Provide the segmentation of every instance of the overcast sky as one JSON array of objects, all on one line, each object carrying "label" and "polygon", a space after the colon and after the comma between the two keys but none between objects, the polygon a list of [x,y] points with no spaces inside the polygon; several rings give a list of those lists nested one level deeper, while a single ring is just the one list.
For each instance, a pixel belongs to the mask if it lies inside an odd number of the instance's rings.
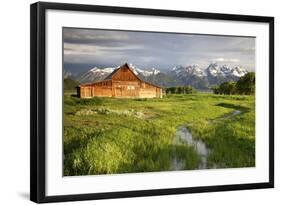
[{"label": "overcast sky", "polygon": [[255,67],[255,38],[243,37],[233,37],[205,35],[179,34],[163,33],[141,32],[121,31],[86,29],[82,29],[64,28],[63,32],[64,48],[64,61],[65,65],[72,65],[72,69],[79,71],[85,65],[92,66],[116,66],[124,64],[126,62],[131,63],[141,68],[149,68],[154,67],[158,69],[170,69],[177,65],[182,65],[197,64],[204,69],[212,62],[234,66],[238,65],[252,71]]}]

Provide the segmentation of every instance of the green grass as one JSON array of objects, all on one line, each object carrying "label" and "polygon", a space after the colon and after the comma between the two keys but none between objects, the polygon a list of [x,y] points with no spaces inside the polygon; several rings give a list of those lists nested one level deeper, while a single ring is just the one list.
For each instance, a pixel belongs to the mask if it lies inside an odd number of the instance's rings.
[{"label": "green grass", "polygon": [[[174,157],[184,160],[184,169],[197,169],[200,159],[193,146],[183,143],[175,143],[175,134],[177,126],[184,125],[191,131],[194,138],[202,140],[210,150],[208,158],[208,167],[226,168],[255,166],[255,101],[254,96],[226,96],[201,93],[186,95],[169,95],[161,99],[127,99],[105,98],[80,99],[69,93],[65,93],[64,100],[64,175],[70,176],[75,175],[84,175],[138,172],[165,171],[171,170],[171,162]],[[235,110],[240,110],[241,114],[234,116],[230,115]]]}]

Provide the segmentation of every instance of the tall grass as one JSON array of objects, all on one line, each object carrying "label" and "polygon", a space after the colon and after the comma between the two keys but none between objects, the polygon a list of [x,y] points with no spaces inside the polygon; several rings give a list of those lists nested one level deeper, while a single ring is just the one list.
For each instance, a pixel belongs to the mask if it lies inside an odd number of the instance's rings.
[{"label": "tall grass", "polygon": [[[253,96],[219,96],[211,94],[203,94],[199,93],[187,95],[170,95],[161,99],[122,99],[106,98],[80,99],[68,94],[64,95],[64,175],[85,175],[139,172],[162,171],[171,170],[171,162],[174,157],[184,160],[184,169],[197,169],[200,159],[193,147],[186,144],[175,144],[175,136],[176,128],[181,125],[186,125],[195,138],[201,139],[211,151],[208,160],[209,167],[223,168],[228,167],[247,167],[255,165],[255,105]],[[221,118],[237,109],[241,110],[242,114],[229,118]],[[128,111],[142,113],[138,116],[131,114],[127,115]],[[109,112],[98,112],[103,109],[109,110]],[[91,110],[91,112],[81,112],[81,110]]]}]

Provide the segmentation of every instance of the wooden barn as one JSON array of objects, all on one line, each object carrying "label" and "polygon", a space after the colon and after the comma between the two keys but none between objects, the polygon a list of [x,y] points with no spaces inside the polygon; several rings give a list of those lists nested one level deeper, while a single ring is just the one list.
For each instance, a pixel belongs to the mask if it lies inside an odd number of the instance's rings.
[{"label": "wooden barn", "polygon": [[104,80],[92,83],[79,85],[77,88],[77,93],[80,98],[103,97],[131,98],[162,98],[162,88],[147,82],[145,82],[138,77],[130,68],[127,63],[115,70],[108,76]]}]

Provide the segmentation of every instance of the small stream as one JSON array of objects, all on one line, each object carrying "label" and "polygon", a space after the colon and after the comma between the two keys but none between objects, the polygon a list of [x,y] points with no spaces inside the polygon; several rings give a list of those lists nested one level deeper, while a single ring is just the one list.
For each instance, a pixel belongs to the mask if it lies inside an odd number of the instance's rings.
[{"label": "small stream", "polygon": [[[177,128],[176,135],[176,140],[179,140],[194,147],[197,153],[200,157],[201,158],[200,162],[198,166],[198,169],[206,169],[207,167],[207,159],[209,152],[209,150],[204,142],[200,140],[195,140],[192,135],[189,131],[185,126],[180,126]],[[173,170],[180,170],[184,169],[184,161],[182,160],[180,160],[175,157],[174,159],[173,157],[172,164]]]},{"label": "small stream", "polygon": [[[197,168],[198,169],[205,169],[209,168],[207,159],[210,152],[210,148],[209,150],[206,145],[202,140],[198,140],[194,139],[192,135],[188,129],[184,126],[182,125],[178,127],[177,126],[175,141],[176,144],[179,140],[185,143],[194,147],[197,153],[200,157],[200,162]],[[176,157],[174,157],[171,162],[171,169],[174,170],[184,170],[185,165],[185,161]],[[220,119],[220,120],[225,119],[227,119],[235,116],[241,114],[241,110],[234,110],[232,113],[221,118]]]},{"label": "small stream", "polygon": [[231,118],[242,113],[242,111],[238,110],[234,110],[232,113],[225,116],[221,118],[219,118],[219,120]]}]

